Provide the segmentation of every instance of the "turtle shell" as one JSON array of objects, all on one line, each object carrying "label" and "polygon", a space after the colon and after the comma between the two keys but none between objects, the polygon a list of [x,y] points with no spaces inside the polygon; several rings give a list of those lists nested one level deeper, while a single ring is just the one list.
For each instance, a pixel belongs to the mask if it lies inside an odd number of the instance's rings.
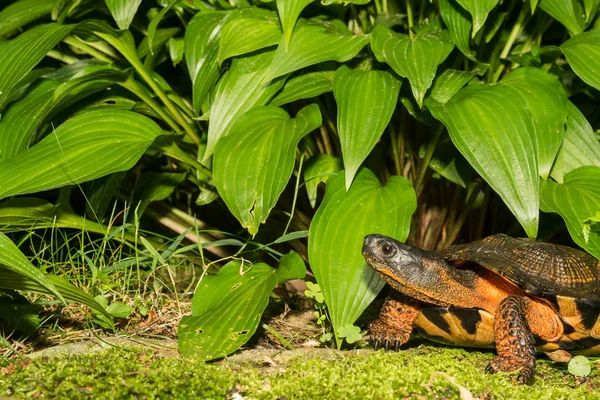
[{"label": "turtle shell", "polygon": [[557,296],[565,296],[579,299],[600,300],[600,262],[592,256],[582,251],[565,246],[541,242],[530,239],[514,238],[501,234],[497,234],[468,244],[452,246],[441,251],[440,255],[453,264],[459,264],[467,262],[474,262],[498,274],[519,287],[531,295],[549,298]]}]

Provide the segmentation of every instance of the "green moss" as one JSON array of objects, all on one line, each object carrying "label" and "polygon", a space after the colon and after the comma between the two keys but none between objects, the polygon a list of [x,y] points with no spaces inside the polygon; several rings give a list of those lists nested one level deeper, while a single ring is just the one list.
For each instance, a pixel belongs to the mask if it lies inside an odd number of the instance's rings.
[{"label": "green moss", "polygon": [[220,364],[205,364],[199,360],[178,358],[162,358],[149,351],[128,351],[115,349],[83,356],[63,356],[50,359],[36,359],[26,366],[6,360],[0,361],[5,373],[0,376],[0,396],[10,395],[20,399],[43,395],[47,398],[150,398],[224,398],[228,392],[241,391],[243,398],[270,399],[282,397],[303,399],[320,398],[370,398],[387,399],[425,396],[429,398],[458,398],[458,389],[443,377],[436,377],[429,388],[428,383],[434,371],[442,371],[466,388],[476,397],[488,395],[496,399],[571,399],[575,398],[600,399],[600,378],[598,370],[594,370],[591,377],[583,382],[578,381],[561,366],[545,360],[539,360],[537,375],[532,386],[514,386],[509,375],[487,375],[483,371],[492,354],[460,349],[425,346],[421,346],[396,353],[361,351],[334,352],[326,357],[309,353],[286,362],[275,355],[270,356],[276,365],[265,368],[262,359],[256,359],[252,362],[238,362],[235,358]]}]

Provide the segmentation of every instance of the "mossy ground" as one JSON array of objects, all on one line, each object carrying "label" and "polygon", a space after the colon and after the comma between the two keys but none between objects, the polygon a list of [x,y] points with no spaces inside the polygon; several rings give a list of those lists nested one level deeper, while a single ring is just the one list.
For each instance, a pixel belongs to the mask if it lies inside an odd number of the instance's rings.
[{"label": "mossy ground", "polygon": [[[150,350],[114,349],[86,355],[45,357],[29,360],[0,360],[0,396],[10,396],[16,398],[67,398],[72,399],[135,398],[141,399],[176,398],[220,399],[224,398],[267,399],[336,399],[459,398],[459,389],[435,371],[441,371],[464,387],[475,397],[494,399],[600,399],[600,373],[595,369],[589,378],[576,378],[569,374],[563,366],[543,359],[538,361],[538,371],[534,382],[528,386],[515,386],[508,375],[489,375],[482,372],[493,353],[424,345],[420,345],[397,353],[366,350],[343,351],[339,352],[322,349],[277,352],[272,350],[243,353],[217,363],[207,364],[199,360],[176,357],[163,357]],[[433,385],[428,385],[433,375]]]}]

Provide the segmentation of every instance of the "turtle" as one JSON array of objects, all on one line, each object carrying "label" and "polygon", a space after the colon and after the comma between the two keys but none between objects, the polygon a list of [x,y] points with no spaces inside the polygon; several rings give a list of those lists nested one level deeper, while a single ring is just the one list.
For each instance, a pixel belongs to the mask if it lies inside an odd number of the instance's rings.
[{"label": "turtle", "polygon": [[390,237],[373,234],[365,236],[362,251],[368,265],[376,271],[393,289],[381,308],[379,315],[369,326],[371,342],[374,347],[397,348],[407,342],[413,332],[427,339],[453,345],[481,348],[496,348],[497,353],[485,369],[490,373],[519,371],[515,378],[521,384],[526,383],[534,376],[537,352],[552,352],[561,349],[573,354],[595,355],[600,353],[600,262],[586,252],[565,246],[498,234],[467,244],[452,246],[438,252],[426,251],[400,242]]}]

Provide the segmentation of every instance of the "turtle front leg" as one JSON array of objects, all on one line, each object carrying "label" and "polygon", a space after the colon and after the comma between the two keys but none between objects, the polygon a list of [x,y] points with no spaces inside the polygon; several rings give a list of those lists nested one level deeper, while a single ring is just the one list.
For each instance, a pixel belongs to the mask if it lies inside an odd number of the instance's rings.
[{"label": "turtle front leg", "polygon": [[500,372],[512,372],[520,369],[520,373],[517,379],[517,383],[524,384],[533,376],[536,362],[536,356],[535,341],[526,318],[526,311],[528,299],[521,296],[508,296],[501,301],[496,311],[495,318],[495,338],[497,354],[489,364],[486,370],[491,373]]},{"label": "turtle front leg", "polygon": [[376,349],[381,346],[388,350],[391,344],[396,351],[409,340],[413,328],[413,324],[418,315],[419,311],[417,304],[406,299],[402,299],[398,296],[390,295],[386,300],[380,311],[379,315],[369,326],[370,334],[370,344]]}]

